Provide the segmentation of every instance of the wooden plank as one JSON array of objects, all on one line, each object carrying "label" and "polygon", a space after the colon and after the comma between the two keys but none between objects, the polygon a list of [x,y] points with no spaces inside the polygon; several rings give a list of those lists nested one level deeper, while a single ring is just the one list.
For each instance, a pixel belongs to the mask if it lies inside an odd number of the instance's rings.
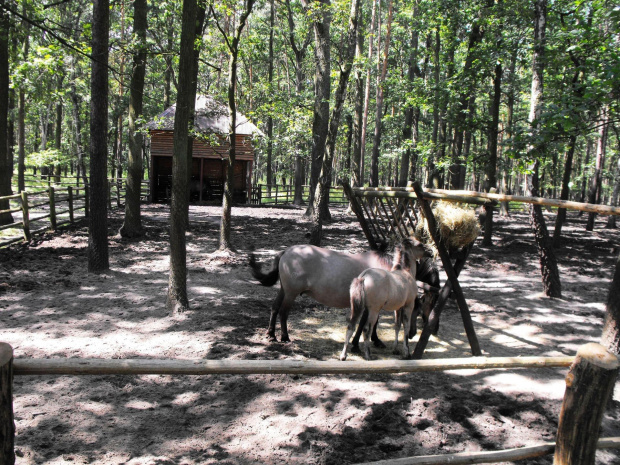
[{"label": "wooden plank", "polygon": [[[531,446],[495,451],[469,452],[429,456],[422,456],[385,460],[365,463],[364,465],[466,465],[488,463],[511,462],[553,454],[556,444],[549,442]],[[602,438],[598,440],[597,449],[616,449],[620,448],[620,437],[612,437],[608,438]]]},{"label": "wooden plank", "polygon": [[[431,193],[425,192],[423,197],[429,200],[440,200],[461,203],[467,203],[479,205],[484,205],[492,201],[488,199],[467,196],[439,193]],[[354,190],[355,194],[361,197],[380,198],[418,198],[414,192],[402,191],[387,191],[379,190],[375,191],[363,190],[356,188]]]},{"label": "wooden plank", "polygon": [[475,357],[431,360],[402,360],[398,359],[366,361],[364,360],[343,362],[338,360],[321,361],[313,360],[213,360],[197,359],[193,360],[133,359],[89,359],[67,358],[34,359],[20,358],[14,359],[14,374],[18,376],[30,375],[190,375],[237,374],[361,374],[429,372],[468,369],[541,368],[565,368],[570,366],[575,357],[561,356],[563,357]]},{"label": "wooden plank", "polygon": [[481,354],[479,345],[467,303],[465,299],[456,274],[447,251],[440,239],[434,215],[429,204],[424,197],[422,189],[418,181],[413,182],[415,192],[418,196],[418,200],[426,218],[428,225],[428,230],[432,237],[438,251],[445,271],[452,284],[453,289],[461,315],[469,343],[471,348],[472,354],[476,356]]}]

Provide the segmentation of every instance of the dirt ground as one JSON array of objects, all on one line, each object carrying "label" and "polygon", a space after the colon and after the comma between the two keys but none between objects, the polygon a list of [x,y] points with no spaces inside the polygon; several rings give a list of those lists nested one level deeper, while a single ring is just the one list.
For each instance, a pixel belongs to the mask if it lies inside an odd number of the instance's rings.
[{"label": "dirt ground", "polygon": [[[410,456],[511,448],[554,440],[567,369],[515,369],[395,375],[313,376],[262,375],[246,376],[17,376],[14,385],[17,464],[280,464],[333,464],[356,463]],[[168,276],[168,208],[162,204],[143,206],[146,241],[123,240],[116,234],[122,222],[121,212],[112,212],[110,224],[110,272],[103,275],[87,274],[87,225],[43,236],[28,246],[15,245],[0,252],[0,340],[12,344],[16,358],[84,357],[89,358],[264,359],[336,360],[343,344],[347,309],[328,309],[307,298],[299,298],[288,321],[292,343],[271,343],[265,337],[271,305],[278,289],[262,287],[250,277],[246,253],[254,246],[262,263],[292,244],[307,243],[308,224],[301,209],[233,208],[233,241],[239,252],[235,257],[215,254],[220,207],[191,206],[188,251],[190,311],[174,318],[164,310]],[[607,294],[620,244],[619,230],[604,229],[605,218],[598,219],[594,233],[585,232],[585,219],[571,212],[558,255],[564,299],[543,298],[536,250],[525,214],[515,211],[509,219],[498,219],[493,247],[482,248],[478,240],[460,280],[469,305],[482,350],[488,356],[573,355],[579,346],[600,338]],[[471,354],[455,302],[449,301],[443,313],[439,336],[431,338],[424,358],[467,357]],[[325,228],[324,246],[354,253],[367,247],[357,221],[343,210],[333,210],[334,221]],[[602,436],[620,436],[620,392],[617,388],[603,423]],[[381,317],[381,339],[389,343],[393,338],[391,314]],[[620,452],[603,451],[596,455],[600,464],[620,464]],[[373,350],[374,358],[392,359],[391,349]],[[551,456],[520,463],[550,464]]]}]

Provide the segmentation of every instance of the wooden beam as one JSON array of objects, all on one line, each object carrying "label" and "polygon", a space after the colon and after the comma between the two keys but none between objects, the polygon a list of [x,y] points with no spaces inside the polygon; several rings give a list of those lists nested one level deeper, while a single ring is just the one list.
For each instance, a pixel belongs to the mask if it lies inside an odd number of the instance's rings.
[{"label": "wooden beam", "polygon": [[[620,215],[620,207],[614,207],[610,206],[538,197],[531,197],[461,190],[429,189],[424,190],[424,197],[431,200],[441,200],[466,203],[479,204],[484,204],[490,201],[497,202],[508,202],[525,203],[588,212],[604,215]],[[384,188],[355,188],[354,191],[358,196],[369,197],[395,197],[416,198],[414,191],[412,187],[386,187]]]},{"label": "wooden beam", "polygon": [[452,285],[453,289],[461,315],[466,333],[471,349],[473,356],[481,355],[481,352],[467,303],[465,299],[456,274],[447,251],[444,245],[441,241],[432,209],[426,200],[419,182],[415,181],[413,187],[418,198],[418,201],[426,219],[428,224],[428,229],[434,241],[447,276]]},{"label": "wooden beam", "polygon": [[[488,463],[510,462],[549,455],[553,453],[555,449],[555,443],[548,442],[532,446],[495,451],[469,452],[429,456],[421,456],[386,460],[366,463],[365,465],[465,465]],[[620,448],[620,437],[600,438],[597,444],[597,449],[616,449]]]},{"label": "wooden beam", "polygon": [[13,361],[13,371],[15,376],[34,375],[205,375],[228,374],[306,374],[311,375],[346,374],[408,373],[468,369],[542,368],[557,367],[569,367],[575,357],[563,356],[561,357],[476,357],[429,360],[398,360],[394,359],[369,361],[362,360],[342,362],[338,360],[320,361],[310,360],[212,360],[112,359],[90,359],[68,358],[34,359],[18,358]]}]

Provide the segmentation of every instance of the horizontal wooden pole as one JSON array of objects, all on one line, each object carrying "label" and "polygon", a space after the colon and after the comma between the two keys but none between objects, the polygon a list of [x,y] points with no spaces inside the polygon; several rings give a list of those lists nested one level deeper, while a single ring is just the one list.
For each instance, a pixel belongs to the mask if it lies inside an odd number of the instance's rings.
[{"label": "horizontal wooden pole", "polygon": [[594,204],[537,197],[530,197],[511,195],[492,193],[485,193],[470,191],[462,191],[456,190],[452,191],[439,189],[429,189],[425,192],[436,193],[451,193],[464,196],[472,195],[478,198],[493,200],[500,202],[512,202],[533,204],[594,213],[605,215],[620,215],[620,207],[616,207]]},{"label": "horizontal wooden pole", "polygon": [[[10,200],[14,199],[21,198],[21,194],[14,194],[12,195],[4,196],[0,197],[0,201],[5,200]],[[4,211],[0,212],[0,213],[4,213]]]},{"label": "horizontal wooden pole", "polygon": [[[465,203],[485,203],[489,201],[525,203],[595,213],[603,215],[620,215],[620,207],[614,207],[610,206],[538,197],[531,197],[461,190],[429,189],[425,189],[424,197],[428,199],[435,200],[461,201]],[[382,187],[380,188],[355,188],[354,190],[358,195],[374,197],[400,197],[415,198],[415,194],[412,187]],[[439,196],[447,195],[448,197],[444,199]],[[432,196],[434,194],[440,197]]]},{"label": "horizontal wooden pole", "polygon": [[[464,465],[488,463],[509,462],[543,456],[552,454],[555,449],[555,443],[550,442],[533,446],[509,449],[499,451],[467,452],[451,454],[428,456],[423,456],[386,460],[366,463],[365,465]],[[600,438],[596,449],[615,449],[620,448],[620,437]]]},{"label": "horizontal wooden pole", "polygon": [[558,367],[569,367],[575,357],[564,356],[562,357],[478,357],[430,360],[409,360],[343,361],[258,360],[172,360],[150,359],[86,359],[70,358],[36,359],[16,358],[14,364],[14,375],[173,375],[250,374],[355,374],[406,373],[468,369],[533,368]]},{"label": "horizontal wooden pole", "polygon": [[10,224],[2,225],[0,227],[0,231],[2,230],[14,228],[22,227],[23,224],[20,220],[19,222],[15,222]]},{"label": "horizontal wooden pole", "polygon": [[[402,190],[392,190],[388,191],[382,190],[372,190],[355,188],[353,190],[356,196],[379,198],[408,198],[413,199],[417,198],[415,193],[413,192]],[[472,196],[466,196],[438,193],[427,193],[425,190],[424,197],[429,200],[439,200],[460,203],[466,203],[480,205],[494,203],[494,201],[481,198],[476,198]]]}]

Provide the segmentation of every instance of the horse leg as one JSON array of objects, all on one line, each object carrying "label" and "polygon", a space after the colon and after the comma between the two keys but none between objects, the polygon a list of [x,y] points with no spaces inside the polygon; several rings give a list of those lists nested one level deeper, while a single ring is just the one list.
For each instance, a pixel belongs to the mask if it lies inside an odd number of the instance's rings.
[{"label": "horse leg", "polygon": [[376,325],[378,318],[378,311],[372,311],[368,310],[369,315],[368,320],[364,328],[364,357],[367,361],[371,359],[370,352],[370,341],[371,337],[369,337],[371,332],[371,328]]},{"label": "horse leg", "polygon": [[[340,356],[340,361],[345,361],[347,356],[348,347],[350,339],[354,332],[355,326],[359,322],[358,330],[356,334],[359,343],[359,334],[361,333],[361,329],[366,322],[368,316],[368,312],[365,308],[361,313],[360,311],[360,307],[356,305],[352,305],[351,313],[347,328],[344,347],[342,352]],[[357,352],[359,352],[359,345],[357,345]],[[361,316],[362,322],[359,321]],[[353,347],[351,352],[354,352]]]},{"label": "horse leg", "polygon": [[377,348],[385,348],[386,346],[378,337],[377,333],[378,319],[377,317],[377,320],[373,327],[372,331],[371,340],[373,341],[373,345]]},{"label": "horse leg", "polygon": [[405,307],[401,310],[402,314],[402,319],[404,335],[403,340],[403,359],[410,359],[409,341],[407,337],[406,331],[412,324],[412,318],[416,317],[413,315],[414,303],[410,307]]},{"label": "horse leg", "polygon": [[359,345],[359,340],[365,325],[368,319],[368,312],[365,308],[361,315],[361,318],[359,322],[357,330],[355,334],[351,343],[351,353],[361,353]]},{"label": "horse leg", "polygon": [[270,320],[267,335],[268,339],[273,342],[277,341],[275,333],[276,321],[284,300],[285,294],[283,289],[280,289],[272,305]]},{"label": "horse leg", "polygon": [[[394,311],[394,334],[395,332],[393,347],[393,354],[398,354],[398,340],[400,328],[402,321],[403,308]],[[404,337],[406,340],[407,335],[405,332]]]},{"label": "horse leg", "polygon": [[294,299],[287,298],[285,297],[280,308],[279,314],[281,329],[281,342],[290,342],[290,339],[288,333],[287,323],[288,315],[293,303]]}]

